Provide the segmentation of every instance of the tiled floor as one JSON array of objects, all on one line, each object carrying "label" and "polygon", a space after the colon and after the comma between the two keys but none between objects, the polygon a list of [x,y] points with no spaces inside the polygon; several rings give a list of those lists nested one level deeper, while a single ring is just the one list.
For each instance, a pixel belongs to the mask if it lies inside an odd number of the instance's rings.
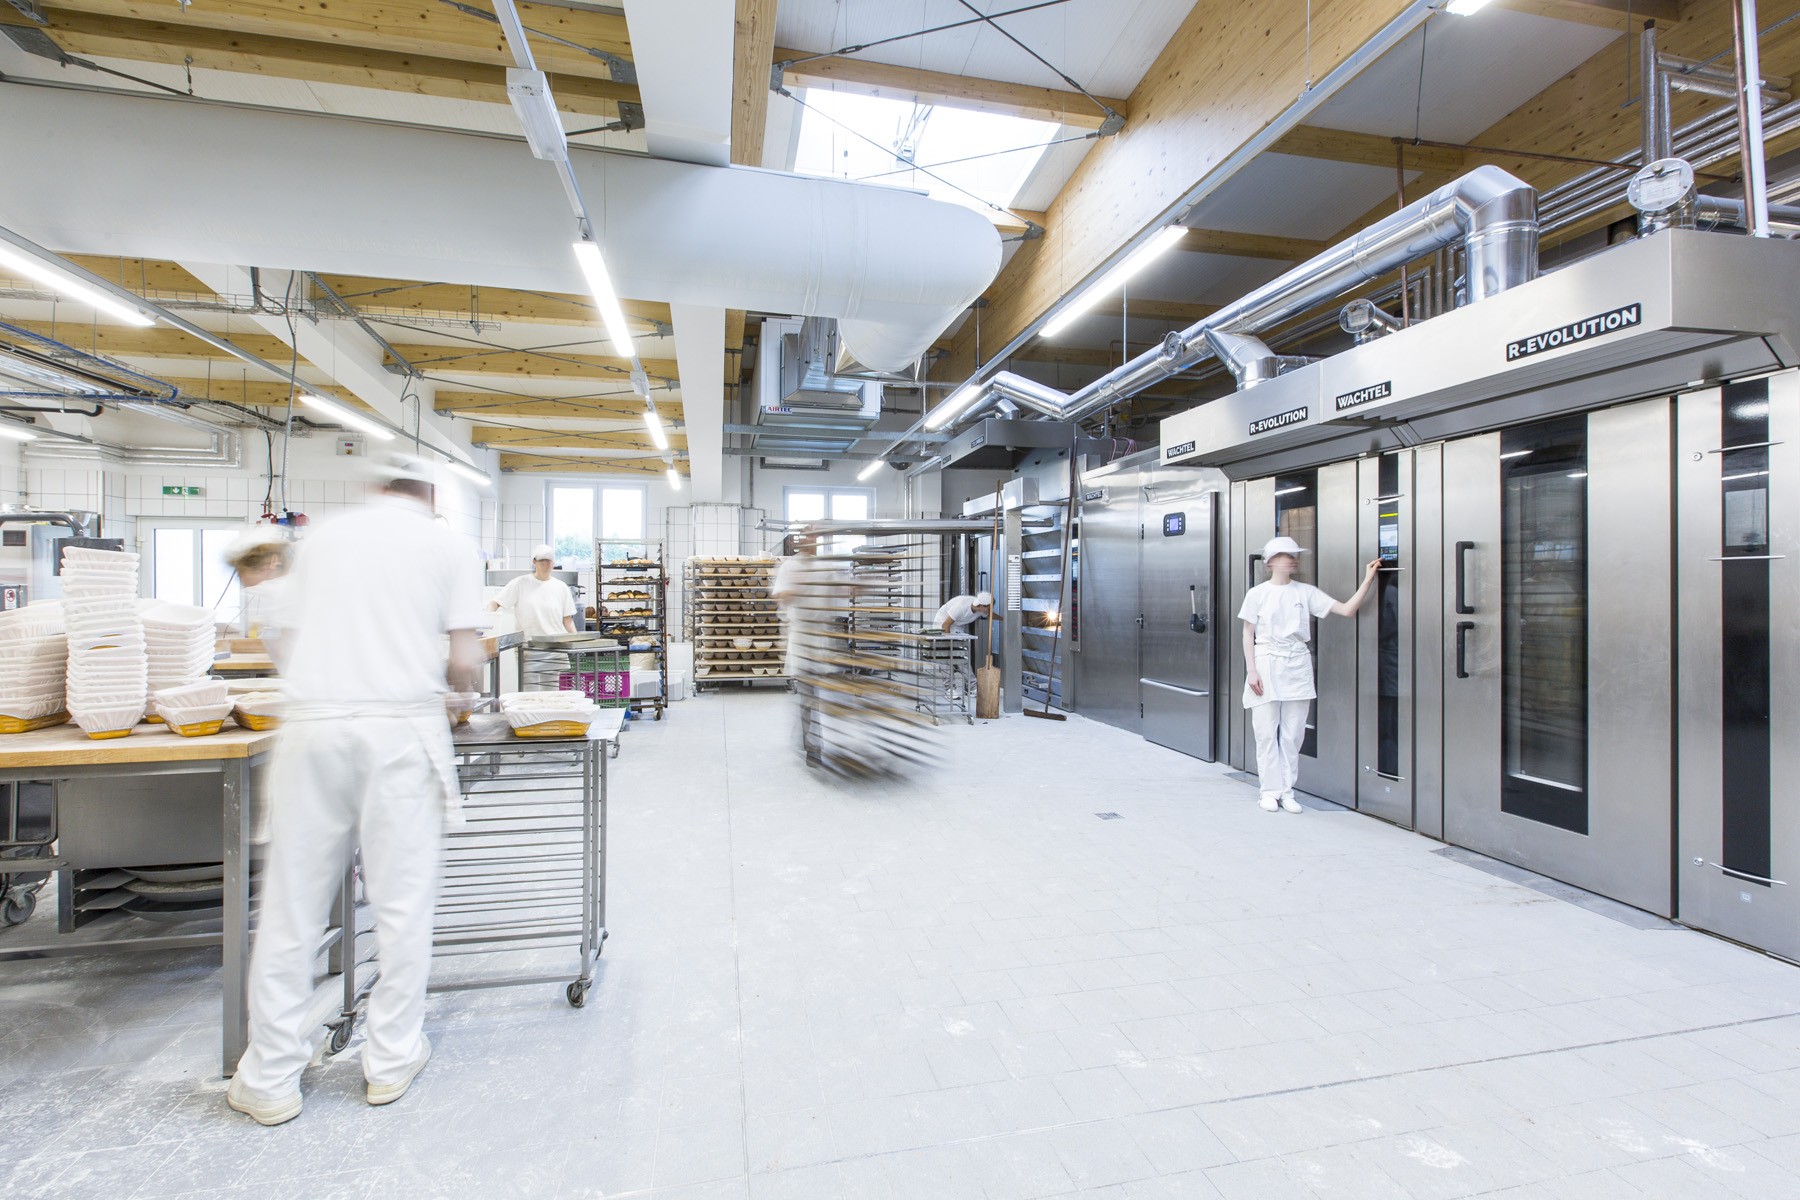
[{"label": "tiled floor", "polygon": [[429,1020],[438,1055],[404,1102],[380,1111],[362,1104],[357,1049],[308,1071],[303,1117],[269,1131],[225,1110],[217,1067],[215,966],[205,954],[0,965],[0,1195],[639,1196],[687,1200],[1217,1197],[1771,1197],[1800,1195],[1800,971],[1697,933],[1594,911],[1443,854],[1435,843],[1335,809],[1269,815],[1226,773],[1095,724],[1022,721],[944,731],[946,769],[910,785],[849,789],[809,774],[792,758],[786,697],[734,694],[682,703],[664,724],[634,727],[615,772],[610,940],[597,994],[578,1012],[551,986],[434,997]]}]

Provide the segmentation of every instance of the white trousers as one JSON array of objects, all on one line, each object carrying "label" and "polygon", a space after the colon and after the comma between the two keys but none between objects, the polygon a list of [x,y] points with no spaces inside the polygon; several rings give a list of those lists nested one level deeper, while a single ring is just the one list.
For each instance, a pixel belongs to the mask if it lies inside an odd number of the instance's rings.
[{"label": "white trousers", "polygon": [[238,1065],[238,1079],[255,1094],[275,1097],[292,1091],[309,1060],[313,1030],[306,1025],[320,943],[353,848],[361,846],[365,893],[374,914],[380,976],[368,999],[364,1072],[369,1083],[397,1083],[423,1051],[423,1017],[441,865],[444,791],[415,725],[401,718],[362,717],[355,720],[289,721],[271,769],[271,828],[249,984],[250,1045]]},{"label": "white trousers", "polygon": [[1263,795],[1278,798],[1291,795],[1298,778],[1299,762],[1311,700],[1271,701],[1250,707],[1257,752],[1259,786]]}]

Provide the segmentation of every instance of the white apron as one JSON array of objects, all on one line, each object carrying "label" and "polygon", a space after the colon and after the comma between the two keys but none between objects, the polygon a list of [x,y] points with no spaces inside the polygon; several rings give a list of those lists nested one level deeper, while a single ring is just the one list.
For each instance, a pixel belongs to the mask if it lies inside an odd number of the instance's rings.
[{"label": "white apron", "polygon": [[446,828],[461,828],[466,824],[448,720],[441,696],[428,701],[406,704],[371,702],[309,702],[290,706],[284,716],[286,722],[305,721],[351,721],[374,718],[404,721],[409,732],[426,750],[442,793]]},{"label": "white apron", "polygon": [[1316,695],[1310,651],[1306,643],[1298,641],[1274,642],[1256,641],[1254,648],[1257,670],[1263,682],[1263,693],[1259,697],[1250,688],[1247,680],[1243,690],[1242,702],[1245,709],[1279,701],[1305,701],[1314,699]]}]

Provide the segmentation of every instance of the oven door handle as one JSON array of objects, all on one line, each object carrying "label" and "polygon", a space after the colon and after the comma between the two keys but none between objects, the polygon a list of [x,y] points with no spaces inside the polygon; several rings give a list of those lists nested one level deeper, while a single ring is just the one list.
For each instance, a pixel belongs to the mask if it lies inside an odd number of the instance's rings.
[{"label": "oven door handle", "polygon": [[1456,541],[1454,550],[1455,570],[1454,612],[1459,615],[1473,615],[1477,610],[1467,601],[1466,576],[1466,554],[1477,546],[1474,541]]},{"label": "oven door handle", "polygon": [[1456,622],[1455,629],[1456,647],[1455,651],[1456,679],[1467,679],[1471,677],[1466,664],[1466,644],[1467,634],[1476,628],[1476,623],[1469,621]]}]

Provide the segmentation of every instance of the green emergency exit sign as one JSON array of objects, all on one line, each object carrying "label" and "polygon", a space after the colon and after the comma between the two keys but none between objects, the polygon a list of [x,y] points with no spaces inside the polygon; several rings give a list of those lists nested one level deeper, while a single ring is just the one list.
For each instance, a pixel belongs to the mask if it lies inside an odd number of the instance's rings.
[{"label": "green emergency exit sign", "polygon": [[204,488],[197,486],[170,486],[166,485],[161,488],[161,494],[165,496],[176,496],[199,497],[204,495]]}]

